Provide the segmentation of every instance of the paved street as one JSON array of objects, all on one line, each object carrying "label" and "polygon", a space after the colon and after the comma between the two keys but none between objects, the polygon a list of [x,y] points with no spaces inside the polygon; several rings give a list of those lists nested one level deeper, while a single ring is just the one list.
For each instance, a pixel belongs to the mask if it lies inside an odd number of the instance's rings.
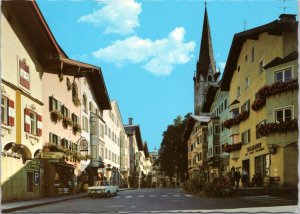
[{"label": "paved street", "polygon": [[[38,207],[17,211],[15,212],[24,213],[58,213],[62,212],[67,213],[109,213],[116,212],[120,213],[143,212],[147,213],[152,212],[202,212],[222,210],[228,212],[238,211],[249,212],[255,212],[268,211],[273,213],[279,211],[286,213],[289,211],[294,213],[297,209],[296,206],[281,206],[278,208],[274,208],[270,206],[287,205],[296,205],[298,201],[270,196],[252,196],[236,198],[208,198],[197,195],[193,195],[187,194],[180,189],[142,189],[138,190],[131,190],[120,192],[117,196],[113,196],[110,198],[92,198],[86,197]],[[248,208],[246,209],[235,210],[236,208]],[[263,207],[261,208],[252,208],[254,207]]]}]

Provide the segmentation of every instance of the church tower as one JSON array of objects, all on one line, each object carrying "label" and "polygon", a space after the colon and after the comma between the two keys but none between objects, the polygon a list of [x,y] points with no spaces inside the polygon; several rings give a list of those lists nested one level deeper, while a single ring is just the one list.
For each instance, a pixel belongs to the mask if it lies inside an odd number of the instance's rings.
[{"label": "church tower", "polygon": [[199,115],[207,112],[202,112],[202,109],[205,98],[206,93],[210,84],[215,84],[219,75],[220,74],[216,71],[216,67],[213,54],[212,42],[211,39],[210,28],[208,19],[208,15],[205,1],[205,9],[203,26],[200,50],[199,54],[199,58],[197,62],[196,68],[196,72],[193,79],[194,81],[194,114]]}]

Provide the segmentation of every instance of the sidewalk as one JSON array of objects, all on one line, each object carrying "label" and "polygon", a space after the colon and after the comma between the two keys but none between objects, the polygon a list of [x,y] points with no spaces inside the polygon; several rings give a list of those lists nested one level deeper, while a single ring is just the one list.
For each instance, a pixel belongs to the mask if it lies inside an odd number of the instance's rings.
[{"label": "sidewalk", "polygon": [[[64,201],[71,200],[84,197],[86,197],[89,195],[86,193],[80,193],[78,194],[72,195],[68,195],[53,197],[47,197],[35,199],[34,200],[18,201],[13,202],[1,203],[1,212],[3,213],[15,211],[24,209],[31,208],[44,205],[60,202]],[[130,190],[132,189],[126,188],[122,188],[118,190],[121,191]]]}]

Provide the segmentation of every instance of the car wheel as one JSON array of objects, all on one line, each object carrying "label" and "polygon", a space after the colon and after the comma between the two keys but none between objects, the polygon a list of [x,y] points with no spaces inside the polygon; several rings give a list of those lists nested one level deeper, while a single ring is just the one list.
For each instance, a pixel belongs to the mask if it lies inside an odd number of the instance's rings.
[{"label": "car wheel", "polygon": [[110,191],[107,192],[107,197],[110,197],[111,193],[110,195]]}]

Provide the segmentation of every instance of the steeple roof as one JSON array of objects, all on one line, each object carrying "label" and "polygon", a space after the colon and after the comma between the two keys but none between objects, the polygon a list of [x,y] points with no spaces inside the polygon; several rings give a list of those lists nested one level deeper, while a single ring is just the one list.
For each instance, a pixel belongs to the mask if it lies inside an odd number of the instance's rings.
[{"label": "steeple roof", "polygon": [[216,68],[213,53],[213,52],[210,29],[206,4],[205,2],[205,9],[203,26],[202,33],[201,44],[200,48],[199,59],[197,65],[197,79],[199,79],[200,73],[206,79],[210,66],[214,75],[216,72]]}]

